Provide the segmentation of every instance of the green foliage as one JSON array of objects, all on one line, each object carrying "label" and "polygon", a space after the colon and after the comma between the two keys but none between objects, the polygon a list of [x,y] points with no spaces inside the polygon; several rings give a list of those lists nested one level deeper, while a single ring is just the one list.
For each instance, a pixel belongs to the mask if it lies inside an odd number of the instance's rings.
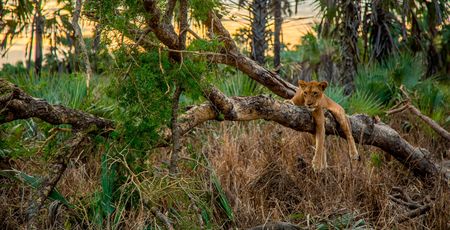
[{"label": "green foliage", "polygon": [[220,6],[220,1],[218,0],[189,0],[189,6],[191,11],[191,15],[196,21],[201,22],[206,21],[208,14],[209,11],[216,9]]},{"label": "green foliage", "polygon": [[[29,175],[24,172],[17,170],[2,170],[4,171],[0,171],[0,175],[18,181],[22,182],[30,186],[34,189],[41,189],[42,179],[41,177]],[[61,193],[55,188],[53,188],[48,197],[53,200],[56,200],[69,207],[73,207]]]},{"label": "green foliage", "polygon": [[361,113],[371,115],[379,115],[383,113],[384,112],[384,108],[381,102],[372,94],[371,93],[362,91],[358,89],[349,99],[348,103],[349,109],[349,113]]},{"label": "green foliage", "polygon": [[[119,136],[133,148],[145,150],[158,141],[159,137],[159,130],[163,127],[168,127],[171,119],[171,107],[172,95],[177,85],[181,85],[184,90],[183,94],[194,100],[198,100],[202,93],[202,89],[208,82],[210,72],[209,67],[206,63],[195,63],[190,60],[186,60],[180,64],[171,62],[166,52],[160,53],[154,52],[130,54],[125,50],[120,50],[116,52],[118,77],[113,80],[108,93],[109,96],[117,101],[119,107],[115,116],[119,122],[118,128]],[[136,55],[134,58],[130,55]]]},{"label": "green foliage", "polygon": [[312,65],[316,65],[320,63],[322,56],[326,55],[331,57],[336,62],[340,57],[339,53],[340,51],[333,40],[323,39],[318,39],[312,32],[308,32],[308,33],[301,37],[301,45],[298,46],[297,49],[300,55],[299,60],[296,60],[302,62],[307,61]]},{"label": "green foliage", "polygon": [[217,177],[213,172],[211,175],[211,180],[213,184],[214,188],[217,193],[217,197],[216,198],[219,205],[226,215],[229,221],[234,221],[234,216],[232,208],[225,194],[219,181]]},{"label": "green foliage", "polygon": [[450,111],[450,106],[448,102],[450,101],[450,86],[445,84],[438,84],[438,81],[431,78],[425,80],[420,82],[417,87],[415,87],[414,96],[414,101],[417,106],[421,112],[430,116],[433,120],[440,121],[444,121],[448,115],[448,111]]},{"label": "green foliage", "polygon": [[248,77],[244,75],[240,74],[236,74],[236,75],[221,79],[219,87],[219,89],[223,92],[228,96],[249,96],[259,94],[263,91],[263,89],[260,84]]},{"label": "green foliage", "polygon": [[316,226],[316,230],[330,230],[332,229],[337,230],[344,229],[361,230],[370,228],[366,223],[364,219],[360,219],[358,220],[356,219],[356,215],[352,213],[347,213],[342,215],[338,216],[334,219],[330,220],[325,223],[321,223]]},{"label": "green foliage", "polygon": [[346,96],[344,93],[344,88],[340,86],[336,85],[330,85],[326,88],[325,93],[326,95],[334,101],[340,105],[347,111],[349,107],[349,103],[348,98],[350,96]]},{"label": "green foliage", "polygon": [[108,157],[106,153],[104,153],[101,158],[101,175],[100,179],[101,185],[101,190],[95,193],[94,194],[92,202],[90,205],[90,216],[98,228],[102,228],[106,222],[111,216],[115,210],[114,193],[117,189],[115,182],[117,175],[116,168],[117,164],[110,164]]},{"label": "green foliage", "polygon": [[[377,106],[375,110],[381,109],[378,102],[385,106],[390,106],[403,96],[399,89],[402,84],[405,88],[405,90],[409,91],[415,105],[425,114],[432,117],[434,120],[441,121],[445,120],[445,111],[448,111],[448,103],[446,103],[450,97],[449,88],[444,81],[441,83],[437,78],[428,78],[423,80],[425,69],[421,56],[412,56],[408,54],[400,54],[387,59],[384,63],[364,66],[361,68],[355,81],[357,92],[364,92],[357,96],[363,99],[365,98],[373,100],[368,104]],[[356,100],[357,106],[362,105],[362,100]],[[369,110],[371,113],[378,112]],[[349,102],[354,104],[354,101]]]},{"label": "green foliage", "polygon": [[198,51],[215,52],[219,52],[223,47],[223,43],[216,39],[208,41],[206,40],[200,39],[196,39],[192,41],[187,48],[187,50],[192,51]]},{"label": "green foliage", "polygon": [[[0,73],[0,77],[5,77],[13,83],[20,86],[26,92],[35,97],[44,99],[52,104],[61,104],[73,108],[84,109],[86,105],[85,103],[87,99],[88,91],[86,87],[86,79],[84,75],[80,74],[69,74],[60,76],[48,74],[44,71],[41,75],[41,77],[37,77],[33,75],[28,76],[27,74],[6,75],[2,70]],[[95,86],[96,84],[96,79],[91,84]],[[19,68],[21,68],[19,64]]]},{"label": "green foliage", "polygon": [[358,90],[362,90],[370,93],[376,96],[384,104],[389,104],[400,93],[399,88],[402,84],[408,89],[413,89],[417,87],[424,73],[424,66],[419,56],[413,56],[406,54],[392,56],[383,63],[379,64],[368,65],[361,68],[355,81],[355,85]]},{"label": "green foliage", "polygon": [[382,157],[379,153],[373,152],[370,155],[370,161],[373,166],[377,168],[380,168],[382,164],[383,160],[382,162]]},{"label": "green foliage", "polygon": [[37,128],[35,123],[31,120],[27,120],[23,121],[17,121],[2,125],[3,126],[0,130],[0,158],[5,157],[16,158],[21,157],[25,157],[29,156],[33,154],[36,147],[32,142],[37,134]]}]

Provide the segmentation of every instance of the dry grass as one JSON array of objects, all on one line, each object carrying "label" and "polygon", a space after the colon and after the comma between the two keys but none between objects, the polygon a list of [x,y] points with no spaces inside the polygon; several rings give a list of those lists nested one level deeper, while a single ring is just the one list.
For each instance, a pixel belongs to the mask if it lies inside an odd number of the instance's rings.
[{"label": "dry grass", "polygon": [[[270,122],[257,121],[244,123],[236,122],[208,123],[197,129],[184,139],[180,165],[181,174],[175,177],[167,176],[167,163],[170,158],[169,148],[157,149],[148,153],[149,157],[141,162],[145,170],[138,175],[128,172],[123,184],[116,188],[121,194],[118,202],[127,199],[127,194],[136,193],[140,199],[134,208],[127,207],[120,213],[120,206],[116,204],[114,213],[102,223],[105,228],[135,229],[154,228],[165,226],[148,210],[148,206],[155,207],[174,221],[175,229],[191,229],[206,224],[201,220],[200,209],[210,210],[210,228],[245,228],[273,221],[285,221],[297,224],[302,227],[315,229],[321,225],[337,225],[339,219],[348,218],[348,224],[340,227],[349,228],[358,221],[367,228],[384,229],[450,229],[450,191],[441,184],[426,184],[409,173],[401,164],[385,156],[381,150],[367,146],[358,146],[362,159],[360,163],[351,165],[346,154],[346,140],[333,136],[328,136],[326,141],[329,169],[322,173],[313,172],[310,165],[314,152],[314,140],[311,134],[297,132]],[[101,179],[100,154],[105,149],[99,148],[93,153],[88,153],[85,158],[71,163],[58,186],[59,191],[76,207],[72,210],[65,208],[57,210],[55,219],[48,218],[48,209],[43,209],[38,217],[42,228],[98,229],[98,225],[93,222],[89,207],[94,203],[95,193],[101,190]],[[0,192],[0,222],[5,229],[16,229],[19,225],[21,216],[31,195],[29,187],[0,177],[2,184]],[[399,223],[395,220],[410,209],[391,200],[388,196],[397,194],[395,187],[399,187],[415,201],[431,204],[431,209],[424,215]],[[417,128],[420,123],[412,123],[413,130],[403,136],[413,144],[438,153],[435,157],[446,158],[444,154],[449,145],[432,135],[424,137]],[[235,215],[234,223],[226,223],[226,216],[216,201],[217,192],[211,182],[211,170],[215,171]],[[33,159],[11,161],[13,168],[32,174],[44,174],[46,163]],[[389,123],[398,130],[405,129],[401,121],[409,119],[403,117]],[[118,162],[128,171],[125,161],[119,158],[109,160]],[[111,224],[115,218],[119,220],[118,225]]]},{"label": "dry grass", "polygon": [[[275,220],[290,221],[305,226],[313,227],[320,222],[331,222],[338,217],[350,212],[355,221],[363,218],[366,224],[377,229],[448,229],[450,225],[450,194],[447,188],[437,185],[424,184],[408,172],[402,165],[395,161],[384,160],[383,152],[373,147],[359,146],[362,157],[361,163],[350,166],[346,151],[346,140],[332,136],[327,136],[326,146],[330,169],[322,173],[314,173],[310,166],[314,151],[312,147],[314,143],[312,135],[291,130],[272,123],[262,122],[252,122],[250,123],[223,123],[214,134],[209,136],[206,150],[226,192],[236,214],[238,226],[248,227]],[[392,187],[400,187],[416,201],[431,200],[432,208],[427,214],[402,223],[396,223],[394,219],[410,210],[389,199],[389,195],[394,194]],[[420,141],[420,146],[434,150],[446,148],[445,144],[437,146],[432,138],[420,137],[408,134],[408,139]],[[381,156],[382,164],[378,167],[372,156]]]}]

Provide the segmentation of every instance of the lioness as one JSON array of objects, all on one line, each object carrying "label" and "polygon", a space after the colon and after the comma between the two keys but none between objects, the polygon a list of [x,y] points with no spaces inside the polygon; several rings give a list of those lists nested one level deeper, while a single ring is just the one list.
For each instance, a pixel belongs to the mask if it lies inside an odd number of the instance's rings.
[{"label": "lioness", "polygon": [[324,148],[325,130],[325,125],[324,108],[329,110],[333,114],[346,136],[348,143],[348,150],[352,159],[359,160],[359,155],[352,135],[351,126],[342,107],[324,94],[324,91],[329,84],[325,81],[319,82],[315,81],[307,82],[300,80],[298,82],[299,87],[292,99],[285,101],[289,103],[300,106],[306,106],[307,109],[312,112],[315,123],[315,139],[316,145],[315,154],[312,163],[313,169],[316,171],[321,170],[327,167],[327,160]]}]

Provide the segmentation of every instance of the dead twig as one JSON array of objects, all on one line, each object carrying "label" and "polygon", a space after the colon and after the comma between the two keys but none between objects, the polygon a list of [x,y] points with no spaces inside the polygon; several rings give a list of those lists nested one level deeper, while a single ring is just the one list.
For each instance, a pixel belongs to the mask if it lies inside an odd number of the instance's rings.
[{"label": "dead twig", "polygon": [[395,217],[394,221],[397,223],[401,223],[419,216],[425,214],[429,209],[430,211],[431,205],[432,205],[430,200],[426,200],[429,203],[421,205],[420,203],[426,202],[417,202],[411,199],[410,197],[402,188],[398,187],[393,187],[392,190],[396,192],[398,192],[398,194],[392,195],[388,195],[389,198],[393,201],[410,209],[411,211],[405,213]]},{"label": "dead twig", "polygon": [[173,226],[172,226],[171,222],[168,217],[159,211],[156,207],[152,207],[150,210],[154,216],[158,218],[166,227],[166,228],[170,230],[174,230]]},{"label": "dead twig", "polygon": [[395,220],[397,223],[401,223],[414,218],[422,215],[426,213],[431,208],[431,204],[427,204],[411,211],[406,213],[406,214],[398,216]]},{"label": "dead twig", "polygon": [[267,223],[250,228],[248,229],[251,230],[295,230],[302,229],[296,225],[286,222],[274,222],[272,223]]},{"label": "dead twig", "polygon": [[71,132],[72,130],[73,129],[64,128],[54,127],[56,128],[52,128],[49,132],[51,134],[44,142],[39,148],[35,155],[37,155],[41,154],[44,147],[57,135],[59,131],[67,132]]},{"label": "dead twig", "polygon": [[[411,99],[408,94],[403,85],[402,86],[401,84],[400,89],[402,93],[406,99],[402,101],[393,107],[388,111],[387,110],[387,115],[391,115],[406,110],[410,111],[413,114],[417,116],[421,119],[427,124],[435,131],[441,136],[450,141],[450,133],[442,127],[436,122],[427,116],[421,113],[419,109],[418,109],[411,103]],[[398,106],[403,105],[400,107]]]}]

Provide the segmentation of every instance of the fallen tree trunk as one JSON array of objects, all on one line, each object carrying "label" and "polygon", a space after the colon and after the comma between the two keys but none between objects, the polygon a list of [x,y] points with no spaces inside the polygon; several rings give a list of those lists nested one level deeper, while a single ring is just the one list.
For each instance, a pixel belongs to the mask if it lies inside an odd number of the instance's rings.
[{"label": "fallen tree trunk", "polygon": [[[315,129],[313,117],[309,111],[300,107],[280,102],[271,97],[261,95],[252,97],[233,97],[227,98],[227,104],[232,104],[227,106],[228,110],[219,110],[221,108],[210,103],[205,103],[191,108],[187,113],[180,117],[181,121],[180,126],[182,133],[185,133],[194,127],[206,121],[222,119],[234,121],[246,121],[262,119],[276,122],[284,126],[299,131],[313,133]],[[357,143],[375,146],[380,148],[394,157],[413,172],[416,175],[423,177],[438,177],[442,176],[448,181],[450,177],[449,173],[431,161],[427,155],[427,151],[413,146],[405,140],[393,129],[387,125],[372,118],[366,115],[358,114],[349,117],[354,138]],[[338,135],[345,138],[344,134],[337,122],[330,112],[326,112],[326,134]]]}]

